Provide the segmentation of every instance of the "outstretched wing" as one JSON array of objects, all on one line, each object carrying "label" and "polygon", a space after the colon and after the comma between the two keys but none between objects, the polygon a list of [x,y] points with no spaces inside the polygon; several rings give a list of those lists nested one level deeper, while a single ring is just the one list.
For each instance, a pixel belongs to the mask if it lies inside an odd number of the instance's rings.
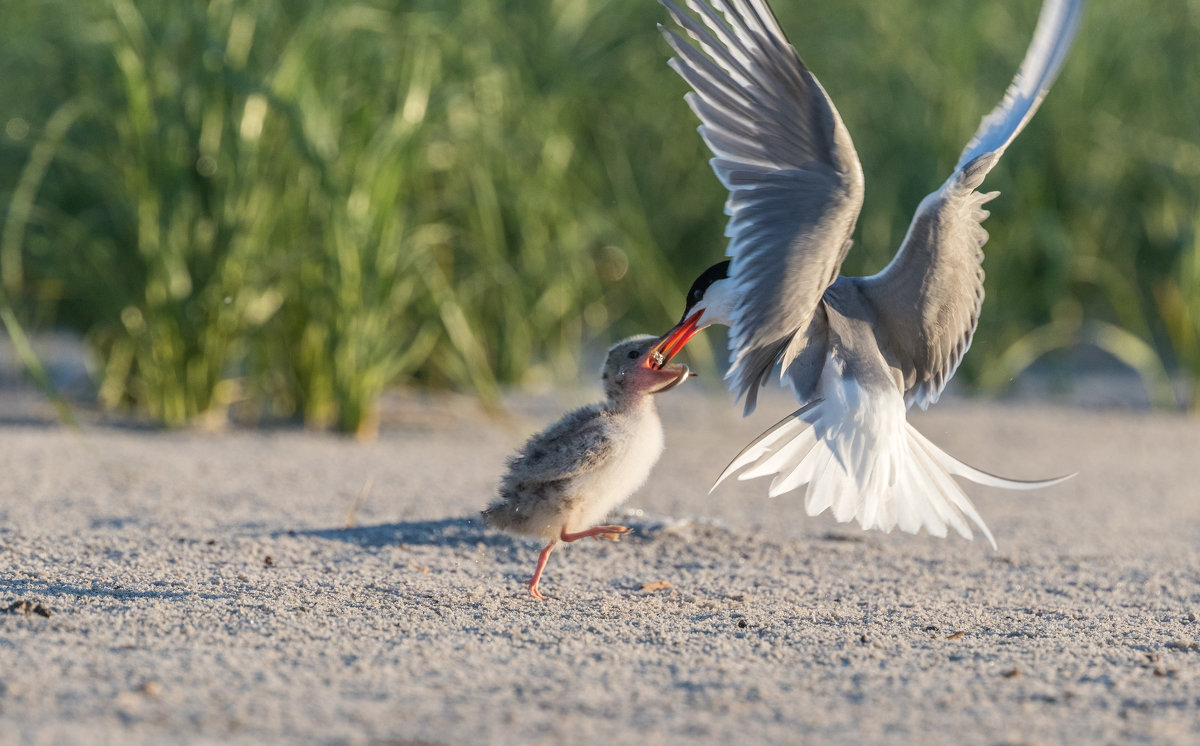
[{"label": "outstretched wing", "polygon": [[698,129],[715,157],[709,163],[730,194],[727,202],[730,272],[739,296],[730,334],[731,367],[727,375],[732,391],[745,396],[747,413],[753,409],[756,392],[779,360],[786,365],[803,351],[804,339],[796,333],[807,329],[823,292],[836,278],[863,200],[862,170],[848,133],[829,97],[792,48],[765,0],[688,0],[696,16],[688,15],[670,0],[660,0],[677,24],[698,44],[698,49],[672,31],[659,26],[678,56],[669,62],[693,89],[685,98],[702,123]]},{"label": "outstretched wing", "polygon": [[877,275],[855,280],[878,314],[881,347],[886,357],[903,372],[906,406],[914,403],[923,408],[936,401],[971,343],[984,297],[983,251],[988,235],[980,223],[990,214],[982,206],[999,192],[980,193],[975,190],[1035,112],[1053,82],[1069,50],[1082,12],[1083,0],[1045,0],[1035,33],[1020,69],[1000,104],[983,119],[978,130],[963,152],[953,173],[939,190],[927,196],[918,207],[902,245],[890,264]]}]

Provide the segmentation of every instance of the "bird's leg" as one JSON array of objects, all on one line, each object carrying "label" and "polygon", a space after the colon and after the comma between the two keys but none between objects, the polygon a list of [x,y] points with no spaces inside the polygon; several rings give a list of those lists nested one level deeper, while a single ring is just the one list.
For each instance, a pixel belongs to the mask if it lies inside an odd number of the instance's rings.
[{"label": "bird's leg", "polygon": [[565,524],[561,531],[560,536],[561,540],[565,542],[572,542],[584,538],[590,537],[598,539],[603,538],[616,542],[621,535],[630,533],[632,529],[619,525],[604,525],[598,526],[578,532],[573,533],[567,532]]},{"label": "bird's leg", "polygon": [[541,576],[550,554],[558,542],[553,539],[540,553],[536,569],[528,584],[529,592],[531,596],[540,600],[545,600],[545,598],[540,592],[538,586]]}]

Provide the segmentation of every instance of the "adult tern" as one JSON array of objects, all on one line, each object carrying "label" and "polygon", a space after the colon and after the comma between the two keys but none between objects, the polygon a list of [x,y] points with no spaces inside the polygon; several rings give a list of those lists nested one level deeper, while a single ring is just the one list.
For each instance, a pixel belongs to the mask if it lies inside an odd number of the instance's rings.
[{"label": "adult tern", "polygon": [[944,538],[948,526],[970,539],[972,521],[995,547],[993,535],[951,475],[1009,490],[1045,487],[1067,478],[1021,482],[998,477],[970,467],[935,446],[905,421],[907,408],[935,403],[970,345],[984,298],[985,205],[999,193],[976,191],[1042,101],[1068,53],[1082,10],[1082,0],[1045,0],[1030,47],[1001,103],[983,119],[946,182],[921,202],[898,251],[882,272],[865,278],[838,275],[863,201],[863,172],[849,134],[830,98],[791,46],[766,0],[688,0],[691,16],[669,0],[659,0],[695,46],[670,29],[658,26],[677,55],[668,63],[692,88],[685,98],[701,122],[699,131],[713,154],[711,166],[728,191],[727,260],[704,272],[689,292],[683,317],[654,350],[658,362],[669,361],[698,330],[715,323],[730,326],[728,383],[749,414],[775,366],[802,406],[747,446],[716,481],[742,470],[739,479],[773,475],[771,497],[806,485],[805,508],[810,516],[829,509],[839,522],[856,520],[866,529],[920,531]]}]

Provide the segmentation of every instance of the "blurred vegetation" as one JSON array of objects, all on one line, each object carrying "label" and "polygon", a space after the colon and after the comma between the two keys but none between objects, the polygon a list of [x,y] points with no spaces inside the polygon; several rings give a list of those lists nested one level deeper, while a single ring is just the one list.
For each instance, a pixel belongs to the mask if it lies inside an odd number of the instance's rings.
[{"label": "blurred vegetation", "polygon": [[[234,403],[263,417],[299,417],[311,425],[370,433],[380,392],[397,385],[459,388],[495,402],[501,384],[539,385],[576,376],[581,349],[633,332],[665,330],[676,318],[690,278],[723,254],[723,198],[655,25],[667,16],[654,0],[316,0],[300,5],[279,0],[5,0],[0,11],[0,304],[9,329],[67,327],[81,331],[96,354],[99,400],[169,425],[224,418]],[[1145,14],[1115,0],[1091,0],[1075,50],[1046,104],[988,181],[1005,195],[992,204],[986,304],[974,346],[959,375],[973,384],[996,388],[1041,354],[1083,342],[1099,345],[1141,372],[1158,403],[1173,404],[1168,370],[1200,379],[1200,46],[1200,1],[1166,0]],[[867,198],[847,273],[876,272],[899,244],[916,203],[943,180],[981,117],[999,100],[1029,42],[1039,2],[776,2],[783,27],[835,100],[857,144],[867,177]]]}]

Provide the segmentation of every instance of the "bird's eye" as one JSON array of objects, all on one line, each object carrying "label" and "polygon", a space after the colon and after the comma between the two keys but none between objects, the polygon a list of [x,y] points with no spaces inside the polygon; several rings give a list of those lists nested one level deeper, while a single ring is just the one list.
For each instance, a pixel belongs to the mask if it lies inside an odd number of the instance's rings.
[{"label": "bird's eye", "polygon": [[639,355],[640,353],[636,350],[631,350],[627,356],[631,359],[635,359],[640,356]]}]

